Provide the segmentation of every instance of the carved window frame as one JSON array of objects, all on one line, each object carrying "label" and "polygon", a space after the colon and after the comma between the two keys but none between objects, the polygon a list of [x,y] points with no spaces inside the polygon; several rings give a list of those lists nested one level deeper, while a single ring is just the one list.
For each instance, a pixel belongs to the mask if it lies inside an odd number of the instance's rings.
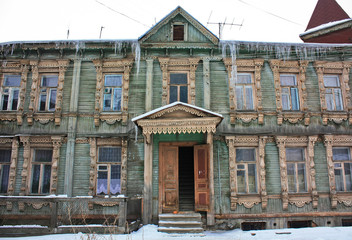
[{"label": "carved window frame", "polygon": [[90,166],[89,190],[89,196],[98,196],[96,193],[97,184],[97,180],[98,152],[99,147],[121,147],[121,183],[120,181],[121,187],[121,194],[126,196],[127,190],[127,145],[128,143],[126,138],[122,137],[123,138],[89,138],[91,163]]},{"label": "carved window frame", "polygon": [[[352,62],[343,61],[337,62],[315,61],[314,66],[316,70],[318,77],[319,88],[322,117],[323,124],[327,125],[329,121],[338,124],[340,124],[348,119],[350,126],[352,123],[352,109],[351,96],[349,82],[349,78],[350,70],[352,66]],[[337,75],[339,76],[341,91],[342,93],[343,111],[328,111],[326,104],[325,95],[326,89],[324,83],[324,75]]]},{"label": "carved window frame", "polygon": [[[231,58],[222,58],[225,65],[228,76],[229,86],[229,92],[230,114],[230,120],[231,124],[235,124],[236,120],[240,120],[246,123],[248,123],[257,119],[259,124],[264,124],[264,118],[262,102],[261,81],[261,70],[264,64],[264,59],[238,59],[234,63]],[[248,73],[252,74],[253,84],[253,101],[255,101],[253,110],[238,110],[237,108],[235,88],[235,82],[233,74],[237,74],[238,73]]]},{"label": "carved window frame", "polygon": [[[274,60],[270,60],[270,66],[274,75],[274,81],[276,101],[277,123],[279,126],[284,122],[282,121],[287,121],[292,124],[296,124],[301,121],[303,121],[305,125],[309,125],[310,121],[310,117],[308,112],[307,100],[306,83],[306,71],[309,61],[294,61]],[[281,75],[296,75],[297,86],[299,94],[299,98],[300,108],[298,111],[294,110],[283,110],[282,105],[282,90],[280,78]]]},{"label": "carved window frame", "polygon": [[[126,125],[128,118],[128,98],[129,90],[130,74],[134,60],[131,58],[126,59],[97,59],[93,60],[96,70],[96,77],[97,81],[96,86],[95,103],[94,122],[95,126],[100,126],[100,121],[104,121],[108,124],[114,124],[118,121],[122,121],[122,124]],[[114,111],[103,111],[103,102],[105,75],[111,75],[115,75],[114,74],[123,76],[122,82],[121,107],[121,111],[118,112]]]},{"label": "carved window frame", "polygon": [[[169,72],[168,83],[168,90],[167,103],[170,104],[170,87],[173,86],[178,85],[178,86],[183,84],[171,84],[171,75],[174,74],[186,74],[187,76],[187,100],[189,100],[185,103],[189,103],[190,95],[190,90],[189,92],[190,87],[189,72],[181,71],[171,71]],[[179,96],[180,92],[178,89],[178,94]],[[180,101],[180,99],[176,100],[179,101]]]},{"label": "carved window frame", "polygon": [[348,207],[352,207],[352,192],[350,191],[340,192],[336,191],[334,166],[333,155],[333,147],[345,147],[352,148],[352,136],[348,135],[324,135],[324,142],[326,150],[327,163],[328,169],[329,185],[330,195],[331,207],[336,208],[338,203],[343,204]]},{"label": "carved window frame", "polygon": [[[9,173],[8,185],[7,192],[5,193],[0,193],[2,195],[7,195],[11,196],[14,195],[15,188],[16,174],[19,146],[19,141],[17,137],[13,137],[15,138],[0,138],[0,149],[11,150],[11,160],[9,166],[10,166]],[[11,204],[11,209],[12,207],[12,203],[8,201],[7,205]]]},{"label": "carved window frame", "polygon": [[[63,91],[65,76],[66,71],[69,64],[69,60],[41,60],[39,61],[35,60],[31,60],[30,62],[32,73],[32,84],[31,88],[29,110],[27,114],[27,119],[28,125],[32,125],[34,120],[42,124],[46,124],[53,120],[58,127],[61,123],[61,116],[63,100]],[[41,77],[44,75],[58,75],[58,79],[57,92],[56,98],[55,111],[39,111],[39,101],[41,85]]]},{"label": "carved window frame", "polygon": [[[318,200],[319,196],[316,187],[316,182],[315,177],[316,175],[314,159],[314,146],[319,136],[311,136],[307,137],[305,136],[299,137],[277,136],[275,140],[279,150],[280,175],[281,179],[281,198],[284,210],[288,210],[288,204],[295,205],[300,208],[307,204],[312,202],[313,208],[317,208],[318,204]],[[307,153],[305,158],[306,164],[306,176],[307,192],[301,193],[290,193],[288,190],[287,167],[286,152],[287,148],[305,148]]]},{"label": "carved window frame", "polygon": [[21,81],[19,89],[20,89],[18,102],[19,101],[17,110],[13,111],[0,111],[0,120],[3,121],[17,121],[17,125],[23,125],[24,108],[25,96],[27,83],[27,79],[29,68],[29,61],[27,60],[12,60],[10,61],[0,61],[1,65],[0,70],[1,80],[0,82],[2,87],[5,75],[20,75],[21,77]]},{"label": "carved window frame", "polygon": [[[254,136],[227,136],[225,137],[229,150],[229,160],[230,182],[230,191],[231,210],[236,210],[237,204],[242,205],[246,208],[251,208],[255,205],[261,203],[264,210],[267,206],[267,195],[265,179],[266,178],[265,165],[265,146],[267,137],[261,136],[262,137]],[[257,187],[258,185],[257,193],[251,194],[242,194],[238,193],[236,181],[237,177],[237,165],[235,157],[235,153],[237,148],[255,148],[257,153],[256,157],[257,175]]]},{"label": "carved window frame", "polygon": [[[22,175],[21,189],[20,196],[29,195],[48,195],[57,194],[58,176],[58,170],[60,155],[60,149],[64,139],[62,136],[20,136],[20,140],[23,145],[24,149],[23,154],[23,167],[21,177]],[[49,193],[45,194],[32,194],[30,189],[31,185],[33,153],[34,149],[52,149],[51,175],[50,184],[50,188]]]},{"label": "carved window frame", "polygon": [[197,68],[200,58],[158,58],[162,72],[162,106],[168,105],[169,99],[169,83],[170,73],[175,72],[179,72],[188,73],[188,86],[189,84],[188,93],[188,103],[195,106],[195,97],[196,93],[195,84],[195,72]]}]

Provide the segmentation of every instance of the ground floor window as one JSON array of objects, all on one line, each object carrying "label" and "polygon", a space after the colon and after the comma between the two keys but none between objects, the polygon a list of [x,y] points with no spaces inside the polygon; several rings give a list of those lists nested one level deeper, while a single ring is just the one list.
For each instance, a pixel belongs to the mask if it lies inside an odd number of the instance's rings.
[{"label": "ground floor window", "polygon": [[9,177],[10,170],[11,156],[11,150],[9,149],[0,149],[0,193],[7,193],[8,189]]},{"label": "ground floor window", "polygon": [[265,230],[266,228],[266,222],[245,222],[241,223],[241,228],[243,231],[258,230]]},{"label": "ground floor window", "polygon": [[52,149],[34,149],[33,151],[32,166],[32,173],[31,188],[31,193],[36,194],[46,194],[50,192],[51,175],[52,163],[52,157],[53,153]]}]

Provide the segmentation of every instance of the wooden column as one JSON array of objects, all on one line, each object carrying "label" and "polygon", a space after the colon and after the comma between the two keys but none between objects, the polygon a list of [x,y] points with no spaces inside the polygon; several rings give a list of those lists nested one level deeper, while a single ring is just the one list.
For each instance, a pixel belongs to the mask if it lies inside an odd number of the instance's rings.
[{"label": "wooden column", "polygon": [[203,84],[204,94],[204,98],[203,102],[205,110],[206,109],[210,109],[210,63],[209,58],[204,58],[203,61]]},{"label": "wooden column", "polygon": [[153,87],[153,61],[155,61],[151,58],[147,58],[149,59],[146,59],[147,68],[146,73],[146,95],[145,104],[146,112],[151,111],[152,109],[153,103],[152,105]]},{"label": "wooden column", "polygon": [[153,149],[153,141],[152,139],[153,135],[149,134],[144,136],[144,183],[143,204],[143,224],[147,224],[151,223],[152,219],[152,167],[153,153],[152,155]]},{"label": "wooden column", "polygon": [[214,193],[214,175],[213,170],[214,172],[213,153],[213,134],[210,132],[208,132],[207,135],[207,143],[209,146],[209,164],[208,168],[209,178],[209,210],[207,214],[207,225],[211,225],[209,226],[215,225],[214,208],[215,204]]}]

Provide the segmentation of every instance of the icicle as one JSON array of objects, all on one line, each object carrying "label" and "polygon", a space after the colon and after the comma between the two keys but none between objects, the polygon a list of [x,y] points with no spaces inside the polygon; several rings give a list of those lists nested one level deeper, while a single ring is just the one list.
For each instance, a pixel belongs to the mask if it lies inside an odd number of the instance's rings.
[{"label": "icicle", "polygon": [[134,41],[132,44],[132,51],[134,52],[135,56],[135,60],[137,67],[137,77],[139,73],[140,63],[140,56],[141,52],[139,43],[138,41]]},{"label": "icicle", "polygon": [[231,79],[229,79],[230,85],[230,86],[234,88],[236,84],[235,84],[237,81],[237,62],[236,64],[237,56],[237,43],[233,41],[223,41],[221,42],[222,46],[222,57],[225,58],[226,58],[227,45],[229,47],[230,51],[231,58],[232,62],[231,73]]},{"label": "icicle", "polygon": [[135,125],[135,142],[137,142],[138,138],[138,127],[139,126]]},{"label": "icicle", "polygon": [[15,49],[15,44],[12,44],[11,53],[11,57],[13,55],[14,47]]}]

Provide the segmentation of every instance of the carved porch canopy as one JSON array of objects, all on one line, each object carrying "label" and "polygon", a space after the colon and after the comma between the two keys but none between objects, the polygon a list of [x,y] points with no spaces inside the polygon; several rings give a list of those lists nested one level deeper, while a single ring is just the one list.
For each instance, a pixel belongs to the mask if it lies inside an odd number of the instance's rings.
[{"label": "carved porch canopy", "polygon": [[192,105],[180,102],[175,102],[168,105],[158,108],[134,118],[132,120],[136,125],[142,128],[144,135],[148,137],[152,134],[165,134],[188,133],[215,133],[217,125],[222,121],[223,117],[221,114],[215,113],[199,107]]}]

